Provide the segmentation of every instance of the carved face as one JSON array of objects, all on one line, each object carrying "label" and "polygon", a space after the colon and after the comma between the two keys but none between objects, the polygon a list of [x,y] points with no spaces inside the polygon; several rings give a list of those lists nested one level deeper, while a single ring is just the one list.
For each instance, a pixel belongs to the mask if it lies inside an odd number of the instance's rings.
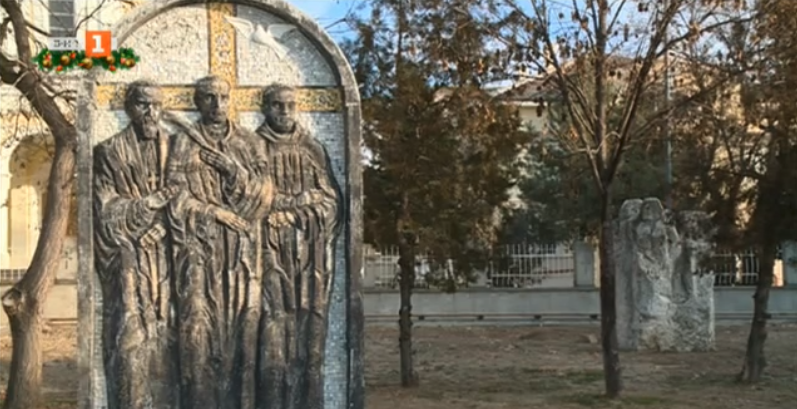
[{"label": "carved face", "polygon": [[656,199],[648,199],[643,202],[641,214],[642,220],[649,221],[657,221],[662,219],[663,213],[663,208],[660,202]]},{"label": "carved face", "polygon": [[295,116],[296,108],[295,95],[292,90],[280,90],[271,95],[266,101],[266,105],[264,111],[268,125],[275,131],[281,133],[287,133],[292,131],[295,125]]},{"label": "carved face", "polygon": [[126,110],[131,122],[137,126],[139,130],[143,132],[145,137],[155,136],[157,129],[157,125],[161,118],[162,110],[162,101],[160,91],[154,87],[140,87],[130,94],[130,98],[126,103]]},{"label": "carved face", "polygon": [[205,86],[199,88],[195,97],[195,103],[201,115],[203,122],[217,124],[225,123],[228,119],[229,107],[230,87],[225,81],[214,81]]}]

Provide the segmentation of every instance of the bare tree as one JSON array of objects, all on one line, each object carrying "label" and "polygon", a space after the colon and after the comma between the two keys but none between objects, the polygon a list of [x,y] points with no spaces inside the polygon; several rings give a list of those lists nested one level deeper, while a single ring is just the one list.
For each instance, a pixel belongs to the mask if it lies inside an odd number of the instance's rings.
[{"label": "bare tree", "polygon": [[[33,60],[37,46],[42,37],[49,34],[26,19],[20,0],[0,0],[4,16],[0,29],[0,45],[4,46],[9,40],[11,49],[16,49],[16,56],[0,52],[0,81],[17,89],[27,102],[34,115],[48,127],[53,141],[53,153],[47,188],[47,201],[36,249],[30,265],[23,277],[2,295],[2,306],[8,317],[13,344],[12,357],[4,409],[27,409],[38,406],[42,385],[42,365],[41,330],[43,325],[42,308],[54,281],[56,271],[61,261],[62,250],[70,217],[76,164],[77,131],[74,122],[74,90],[64,86],[65,82],[39,71]],[[93,17],[100,8],[111,2],[102,0],[95,9],[78,22],[78,27]]]},{"label": "bare tree", "polygon": [[774,280],[774,267],[779,244],[797,238],[797,190],[793,184],[797,174],[797,107],[790,92],[797,84],[797,68],[794,63],[797,22],[797,6],[793,1],[775,0],[756,2],[757,20],[748,24],[735,24],[720,31],[725,57],[719,63],[729,66],[749,68],[747,74],[725,84],[682,119],[684,126],[683,142],[698,159],[687,166],[693,167],[688,173],[695,176],[686,182],[698,188],[705,196],[706,207],[711,210],[719,228],[721,244],[737,249],[754,248],[759,262],[759,271],[753,301],[753,315],[744,362],[737,380],[752,383],[760,381],[766,366],[764,347],[767,335],[769,293]]},{"label": "bare tree", "polygon": [[[528,0],[503,0],[492,10],[501,17],[495,20],[495,31],[507,50],[504,57],[520,76],[530,76],[534,72],[548,79],[558,104],[565,113],[565,123],[573,146],[589,165],[591,176],[599,197],[599,227],[601,336],[606,392],[609,397],[618,397],[622,389],[621,371],[616,332],[615,277],[613,230],[612,186],[627,149],[655,127],[662,125],[674,108],[701,96],[702,91],[683,85],[677,99],[644,116],[639,114],[644,97],[652,88],[661,85],[661,75],[667,65],[665,60],[688,45],[700,42],[703,35],[741,18],[738,9],[743,6],[743,1],[678,0],[656,1],[628,0]],[[713,75],[726,75],[717,71]]]}]

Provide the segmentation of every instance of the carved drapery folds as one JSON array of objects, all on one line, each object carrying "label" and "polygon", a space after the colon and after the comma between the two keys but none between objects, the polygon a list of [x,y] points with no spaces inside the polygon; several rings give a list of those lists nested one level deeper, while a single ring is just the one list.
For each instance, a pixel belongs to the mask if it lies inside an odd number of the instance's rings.
[{"label": "carved drapery folds", "polygon": [[109,409],[136,408],[323,409],[323,368],[334,241],[341,226],[341,194],[325,148],[296,119],[298,93],[291,87],[276,85],[263,90],[261,103],[266,120],[256,131],[247,130],[230,119],[232,88],[224,78],[212,76],[198,80],[191,98],[202,117],[194,124],[162,111],[164,97],[157,83],[137,80],[126,88],[124,107],[131,125],[94,148],[94,257],[103,292],[103,347]]}]

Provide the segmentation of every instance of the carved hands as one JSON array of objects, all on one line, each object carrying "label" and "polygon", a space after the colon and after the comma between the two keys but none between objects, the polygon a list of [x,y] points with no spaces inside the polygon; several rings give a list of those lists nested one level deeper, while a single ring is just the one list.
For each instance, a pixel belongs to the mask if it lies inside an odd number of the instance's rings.
[{"label": "carved hands", "polygon": [[236,214],[228,210],[220,208],[216,208],[213,214],[216,219],[221,223],[234,230],[242,232],[248,232],[249,227],[249,223],[244,219]]},{"label": "carved hands", "polygon": [[237,172],[238,166],[232,159],[227,156],[214,151],[203,149],[200,153],[200,159],[212,166],[224,175],[224,176],[229,177],[235,176]]},{"label": "carved hands", "polygon": [[143,247],[148,248],[154,247],[156,244],[166,236],[167,232],[166,228],[162,224],[158,223],[151,227],[139,240],[140,243]]},{"label": "carved hands", "polygon": [[319,190],[309,190],[304,192],[297,196],[296,201],[296,205],[301,207],[314,205],[322,203],[325,198],[324,194]]},{"label": "carved hands", "polygon": [[301,194],[294,196],[283,195],[276,200],[275,211],[270,214],[267,219],[268,225],[276,228],[290,225],[295,223],[296,219],[295,210],[299,208],[317,205],[323,203],[326,197],[321,190],[313,189],[301,193]]},{"label": "carved hands", "polygon": [[325,196],[321,190],[314,189],[303,192],[297,196],[281,195],[277,198],[275,206],[276,210],[280,211],[285,210],[292,210],[301,207],[316,205],[321,203],[325,200]]},{"label": "carved hands", "polygon": [[276,228],[290,225],[295,222],[295,216],[292,212],[288,211],[277,211],[269,215],[267,221],[270,226]]},{"label": "carved hands", "polygon": [[147,196],[143,199],[143,203],[146,208],[150,210],[157,210],[163,208],[177,193],[179,189],[175,186],[168,186],[161,189],[154,193]]}]

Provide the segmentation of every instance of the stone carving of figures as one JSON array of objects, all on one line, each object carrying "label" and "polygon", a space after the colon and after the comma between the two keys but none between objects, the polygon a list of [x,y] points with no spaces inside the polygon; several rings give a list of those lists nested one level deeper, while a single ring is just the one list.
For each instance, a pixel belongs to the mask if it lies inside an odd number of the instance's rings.
[{"label": "stone carving of figures", "polygon": [[333,268],[333,243],[340,223],[341,195],[333,175],[328,155],[323,147],[296,119],[295,89],[282,85],[275,85],[264,90],[263,109],[266,119],[257,131],[270,175],[275,187],[275,196],[271,212],[262,224],[264,239],[264,313],[261,338],[262,358],[259,369],[260,383],[259,409],[323,409],[323,368],[330,284]]},{"label": "stone carving of figures", "polygon": [[261,311],[262,269],[259,265],[259,233],[253,220],[263,218],[272,201],[272,189],[269,179],[260,177],[255,166],[258,159],[253,150],[258,140],[253,133],[240,128],[228,119],[230,84],[220,78],[211,76],[198,80],[193,98],[202,118],[194,125],[182,126],[183,132],[175,137],[172,159],[168,167],[169,183],[179,187],[180,192],[169,208],[174,250],[174,270],[177,291],[176,300],[179,330],[181,389],[180,408],[252,409],[256,407],[256,371],[258,332]]},{"label": "stone carving of figures", "polygon": [[672,295],[675,311],[673,318],[677,342],[674,349],[683,351],[712,350],[714,342],[714,307],[713,292],[714,276],[710,273],[706,274],[700,270],[700,263],[712,250],[712,239],[716,229],[712,229],[710,216],[704,212],[696,211],[678,213],[678,220],[681,233],[681,241],[682,251],[676,260],[674,275],[672,279]]},{"label": "stone carving of figures", "polygon": [[680,236],[672,222],[672,214],[665,213],[659,199],[652,198],[643,200],[627,200],[622,206],[618,220],[618,251],[615,256],[618,263],[618,341],[622,349],[637,349],[641,347],[662,350],[705,350],[710,348],[713,342],[713,295],[711,285],[713,278],[709,276],[696,279],[693,273],[697,270],[697,260],[710,249],[706,235],[708,218],[692,217],[687,221],[692,224],[685,227],[683,219],[678,222],[685,236]]},{"label": "stone carving of figures", "polygon": [[[619,271],[634,271],[636,267],[635,263],[629,255],[635,253],[636,249],[634,248],[636,231],[635,233],[636,224],[639,219],[643,201],[639,199],[631,199],[625,201],[622,205],[619,212],[619,216],[615,223],[614,242],[614,249],[615,257]],[[631,291],[630,286],[623,291]],[[631,297],[631,292],[626,296]]]},{"label": "stone carving of figures", "polygon": [[659,199],[651,198],[643,202],[639,220],[635,230],[637,249],[637,270],[641,275],[638,279],[638,288],[640,299],[650,301],[640,305],[640,313],[643,320],[664,316],[668,313],[668,306],[671,293],[671,279],[673,271],[673,261],[671,251],[678,238],[674,227],[665,224],[663,218],[663,208]]},{"label": "stone carving of figures", "polygon": [[170,358],[174,354],[172,341],[171,284],[169,254],[165,208],[177,191],[164,183],[164,171],[169,151],[169,141],[166,131],[159,126],[161,111],[161,97],[156,85],[147,81],[137,81],[128,86],[125,97],[125,110],[131,121],[126,128],[94,148],[93,179],[93,196],[95,269],[99,276],[103,292],[103,326],[104,361],[107,378],[108,408],[113,409],[135,409],[161,407],[159,402],[174,402],[173,386],[169,380],[175,374]]},{"label": "stone carving of figures", "polygon": [[644,200],[641,208],[640,219],[636,227],[635,236],[640,255],[639,265],[643,272],[651,279],[660,279],[671,271],[673,245],[678,242],[678,236],[674,227],[665,223],[663,208],[659,200],[654,198]]},{"label": "stone carving of figures", "polygon": [[678,214],[679,229],[681,233],[681,240],[682,252],[676,259],[675,275],[673,279],[673,293],[677,302],[683,302],[696,297],[695,280],[695,275],[700,273],[700,263],[711,251],[713,246],[711,238],[714,233],[710,225],[710,218],[707,213],[698,211],[686,211]]}]

